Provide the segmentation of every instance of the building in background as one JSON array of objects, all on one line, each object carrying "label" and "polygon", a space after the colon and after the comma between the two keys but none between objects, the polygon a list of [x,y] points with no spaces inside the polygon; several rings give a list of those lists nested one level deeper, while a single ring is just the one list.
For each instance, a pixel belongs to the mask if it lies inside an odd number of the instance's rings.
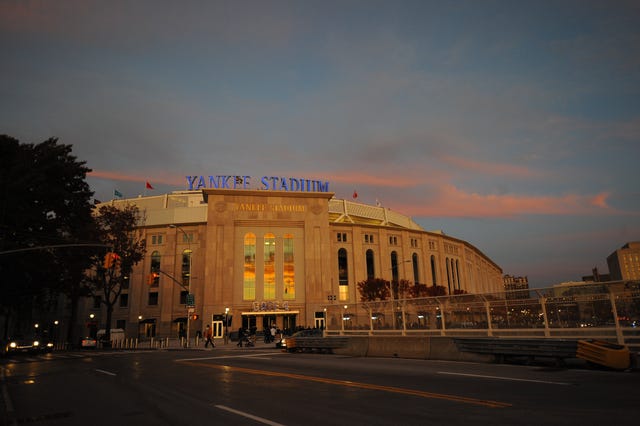
[{"label": "building in background", "polygon": [[611,281],[612,280],[640,280],[640,242],[636,241],[637,242],[629,242],[625,244],[619,249],[615,251],[607,257],[607,262]]},{"label": "building in background", "polygon": [[[369,278],[378,278],[444,286],[449,294],[462,290],[472,293],[499,292],[504,290],[501,268],[478,249],[466,241],[435,231],[425,231],[410,218],[387,208],[334,198],[334,193],[314,190],[308,186],[299,191],[233,188],[180,191],[164,195],[114,200],[108,203],[115,205],[134,204],[145,214],[145,223],[141,225],[147,242],[147,252],[144,260],[137,264],[114,312],[112,327],[125,329],[128,336],[183,337],[187,320],[193,335],[207,324],[213,324],[216,331],[243,328],[268,328],[273,324],[282,329],[324,326],[324,309],[327,305],[360,302],[356,284]],[[99,323],[105,317],[99,304],[88,303],[81,314],[85,319],[92,313]]]},{"label": "building in background", "polygon": [[504,289],[507,293],[506,294],[506,298],[510,299],[521,298],[528,298],[529,294],[528,289],[529,289],[528,276],[521,277],[523,276],[518,277],[509,275],[503,275],[503,281]]}]

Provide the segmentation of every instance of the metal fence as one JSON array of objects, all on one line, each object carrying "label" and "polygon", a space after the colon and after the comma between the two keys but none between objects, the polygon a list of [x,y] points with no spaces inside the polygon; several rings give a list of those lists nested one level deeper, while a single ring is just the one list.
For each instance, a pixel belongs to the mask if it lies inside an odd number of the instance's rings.
[{"label": "metal fence", "polygon": [[358,335],[406,335],[478,336],[542,338],[585,338],[602,339],[640,348],[640,281],[617,281],[615,282],[562,285],[548,288],[507,291],[498,293],[452,295],[435,297],[338,304],[327,306],[325,321],[327,334]]}]

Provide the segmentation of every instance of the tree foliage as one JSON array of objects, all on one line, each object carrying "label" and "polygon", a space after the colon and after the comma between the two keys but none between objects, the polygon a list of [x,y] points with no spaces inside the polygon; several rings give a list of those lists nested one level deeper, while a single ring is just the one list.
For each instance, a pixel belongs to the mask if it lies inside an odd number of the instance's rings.
[{"label": "tree foliage", "polygon": [[379,300],[382,301],[389,299],[390,295],[389,281],[379,278],[370,278],[357,284],[357,288],[360,294],[361,302],[367,302]]},{"label": "tree foliage", "polygon": [[417,283],[410,288],[411,297],[415,298],[430,297],[443,296],[447,294],[446,288],[443,286],[430,286],[421,283]]},{"label": "tree foliage", "polygon": [[85,248],[68,249],[62,250],[57,246],[86,243],[92,224],[91,213],[93,206],[90,200],[93,194],[85,180],[90,169],[73,155],[71,145],[58,144],[57,139],[49,139],[39,144],[22,144],[16,139],[0,134],[0,280],[0,311],[5,317],[5,337],[10,321],[17,328],[25,328],[32,321],[31,312],[37,315],[56,299],[58,294],[71,292],[70,286],[79,286],[77,278],[88,263],[89,255]]},{"label": "tree foliage", "polygon": [[99,208],[94,220],[98,231],[98,239],[109,248],[104,250],[100,255],[95,255],[92,259],[92,268],[88,271],[86,279],[90,286],[94,296],[99,297],[101,301],[106,307],[107,314],[105,328],[105,333],[107,340],[110,336],[111,324],[113,309],[130,277],[133,267],[144,258],[146,251],[146,242],[143,238],[139,226],[143,224],[144,218],[137,206],[128,204],[121,208],[110,205],[104,205]]}]

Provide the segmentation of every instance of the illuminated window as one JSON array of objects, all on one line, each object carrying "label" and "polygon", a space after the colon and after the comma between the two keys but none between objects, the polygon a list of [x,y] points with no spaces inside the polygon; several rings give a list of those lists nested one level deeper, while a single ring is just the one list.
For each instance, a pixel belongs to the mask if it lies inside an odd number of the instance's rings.
[{"label": "illuminated window", "polygon": [[292,234],[285,234],[283,241],[283,251],[284,255],[283,272],[284,288],[283,299],[291,300],[295,298],[295,281],[294,258],[294,239]]},{"label": "illuminated window", "polygon": [[244,238],[244,264],[243,287],[243,300],[255,300],[256,272],[256,236],[252,233],[247,233]]},{"label": "illuminated window", "polygon": [[159,251],[154,251],[151,256],[151,261],[150,272],[153,276],[153,280],[150,286],[153,287],[158,287],[160,278],[160,269],[161,257]]},{"label": "illuminated window", "polygon": [[338,250],[338,254],[339,290],[339,294],[340,300],[347,300],[348,296],[348,271],[347,250],[343,248]]},{"label": "illuminated window", "polygon": [[264,282],[264,299],[267,300],[271,299],[271,300],[275,299],[275,281],[276,283],[275,274],[275,234],[267,233],[264,237],[264,272],[263,276]]},{"label": "illuminated window", "polygon": [[187,249],[182,252],[182,269],[181,273],[182,277],[182,282],[183,286],[188,287],[189,285],[191,269],[190,265],[191,259],[191,250]]}]

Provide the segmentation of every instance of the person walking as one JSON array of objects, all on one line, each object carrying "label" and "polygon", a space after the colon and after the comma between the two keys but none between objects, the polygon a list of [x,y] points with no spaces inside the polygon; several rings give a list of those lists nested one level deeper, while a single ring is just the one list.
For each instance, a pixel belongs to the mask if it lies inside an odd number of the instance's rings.
[{"label": "person walking", "polygon": [[243,346],[244,332],[243,328],[241,326],[238,331],[238,341],[237,345],[238,347],[242,347]]},{"label": "person walking", "polygon": [[215,349],[215,345],[212,339],[213,335],[212,330],[208,324],[206,325],[205,334],[205,343],[204,347],[207,348],[210,343],[213,349],[214,347]]}]

